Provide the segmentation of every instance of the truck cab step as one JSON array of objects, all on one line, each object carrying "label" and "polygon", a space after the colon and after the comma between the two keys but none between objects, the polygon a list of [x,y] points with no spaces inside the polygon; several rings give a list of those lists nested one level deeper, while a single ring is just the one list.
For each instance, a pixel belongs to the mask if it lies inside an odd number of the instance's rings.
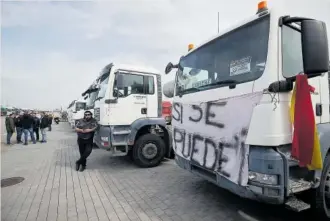
[{"label": "truck cab step", "polygon": [[313,185],[313,183],[311,182],[300,179],[301,180],[295,179],[289,179],[289,188],[290,194],[298,193],[304,191],[311,189]]},{"label": "truck cab step", "polygon": [[304,210],[310,209],[311,208],[310,204],[306,203],[303,201],[299,199],[294,196],[290,197],[285,203],[286,208],[287,208],[296,212],[300,212]]}]

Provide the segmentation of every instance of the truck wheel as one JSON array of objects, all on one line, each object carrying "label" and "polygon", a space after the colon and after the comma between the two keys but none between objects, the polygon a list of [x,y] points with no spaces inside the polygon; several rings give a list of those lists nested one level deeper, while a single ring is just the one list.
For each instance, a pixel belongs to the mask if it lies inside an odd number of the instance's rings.
[{"label": "truck wheel", "polygon": [[329,154],[325,157],[324,161],[324,165],[321,178],[320,184],[318,188],[316,189],[315,194],[315,198],[313,204],[313,206],[317,216],[319,216],[322,220],[326,220],[330,219],[330,156]]},{"label": "truck wheel", "polygon": [[154,134],[146,134],[140,137],[139,137],[135,144],[133,148],[132,156],[134,161],[138,166],[146,168],[149,167],[154,167],[159,165],[164,158],[165,154],[165,144],[163,140],[158,136]]}]

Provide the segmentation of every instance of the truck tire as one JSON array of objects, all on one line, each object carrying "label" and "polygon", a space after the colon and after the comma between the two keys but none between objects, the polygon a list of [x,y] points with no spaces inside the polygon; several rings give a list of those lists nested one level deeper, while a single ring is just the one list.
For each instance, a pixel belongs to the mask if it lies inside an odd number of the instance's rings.
[{"label": "truck tire", "polygon": [[321,178],[319,187],[315,190],[314,198],[314,202],[312,204],[313,208],[320,220],[330,220],[330,154],[329,154],[325,157],[324,162],[324,164]]},{"label": "truck tire", "polygon": [[164,158],[165,154],[165,148],[166,150],[165,144],[161,137],[158,136],[154,134],[148,133],[138,138],[133,147],[133,149],[132,156],[135,163],[139,166],[145,168],[158,166]]}]

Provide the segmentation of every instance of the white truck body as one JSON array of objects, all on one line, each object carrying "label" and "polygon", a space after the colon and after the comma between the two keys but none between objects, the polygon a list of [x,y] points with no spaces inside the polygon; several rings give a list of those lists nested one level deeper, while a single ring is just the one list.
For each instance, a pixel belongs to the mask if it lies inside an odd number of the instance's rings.
[{"label": "white truck body", "polygon": [[[111,151],[112,155],[127,155],[134,145],[135,140],[138,136],[148,134],[152,126],[161,125],[165,126],[165,120],[161,118],[162,93],[161,88],[161,77],[159,72],[155,69],[115,63],[111,63],[104,68],[97,81],[99,85],[99,90],[97,98],[95,102],[94,115],[99,124],[99,128],[96,132],[94,138],[96,145],[105,150]],[[157,163],[149,162],[153,165],[158,164],[163,156],[154,156],[158,159]],[[163,155],[164,148],[161,144],[161,147],[157,146],[161,152],[160,154]],[[143,127],[143,131],[138,131]],[[166,137],[166,142],[168,142],[168,137]]]},{"label": "white truck body", "polygon": [[95,101],[98,95],[99,90],[97,86],[97,81],[95,81],[86,91],[82,93],[82,95],[84,98],[86,102],[86,106],[85,110],[86,110],[90,111],[93,115],[94,117],[94,111]]},{"label": "white truck body", "polygon": [[[179,166],[211,181],[218,185],[244,197],[277,204],[285,203],[289,207],[299,210],[309,208],[304,202],[295,199],[295,193],[314,188],[318,191],[325,186],[326,178],[330,173],[328,160],[330,143],[329,84],[329,75],[323,61],[324,72],[308,79],[308,83],[315,88],[315,92],[311,96],[315,119],[320,137],[322,156],[325,161],[324,171],[318,170],[313,171],[312,179],[302,172],[307,168],[299,168],[298,163],[290,158],[292,138],[292,125],[289,114],[289,109],[292,91],[269,93],[269,86],[275,82],[289,82],[291,78],[303,71],[305,67],[303,60],[308,60],[308,54],[302,54],[303,45],[300,26],[293,23],[295,16],[297,20],[303,20],[307,17],[318,19],[318,14],[311,15],[300,10],[299,2],[296,6],[292,6],[289,2],[273,1],[270,9],[264,8],[254,16],[224,31],[200,46],[190,51],[180,59],[179,65],[175,66],[169,63],[168,67],[178,67],[174,86],[170,81],[164,90],[165,96],[171,97],[174,93],[172,122],[173,128],[173,144],[176,156],[176,161]],[[319,47],[323,56],[318,60],[330,59],[326,48]],[[319,38],[324,47],[328,47],[324,35],[324,29],[318,29],[323,35]],[[327,218],[330,218],[330,207],[325,210]],[[315,2],[305,3],[311,5],[308,9],[315,7]],[[172,87],[175,91],[166,91]],[[288,15],[292,17],[283,17]]]},{"label": "white truck body", "polygon": [[83,118],[86,105],[86,101],[82,99],[77,99],[79,100],[75,100],[69,105],[68,110],[68,121],[71,127],[74,128],[76,123],[79,119]]}]

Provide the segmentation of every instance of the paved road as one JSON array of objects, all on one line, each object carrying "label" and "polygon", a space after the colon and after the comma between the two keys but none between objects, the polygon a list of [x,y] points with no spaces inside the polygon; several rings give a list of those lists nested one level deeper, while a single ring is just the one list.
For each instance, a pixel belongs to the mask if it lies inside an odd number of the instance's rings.
[{"label": "paved road", "polygon": [[216,220],[236,221],[253,220],[268,221],[301,220],[312,220],[308,212],[303,214],[297,214],[286,210],[281,207],[270,206],[242,199],[228,192],[177,167],[172,160],[167,160],[158,167],[149,169],[142,169],[137,167],[124,157],[110,158],[108,152],[98,149],[94,150],[88,161],[87,170],[83,172],[75,172],[74,163],[78,156],[75,134],[71,131],[66,123],[54,126],[53,131],[49,133],[49,142],[45,144],[15,145],[2,152],[2,178],[21,176],[25,178],[23,182],[13,186],[2,188],[1,211],[2,220],[13,221],[29,220],[54,221],[77,220],[81,221],[88,220],[133,221],[160,220],[164,221],[199,220],[211,221]]}]

